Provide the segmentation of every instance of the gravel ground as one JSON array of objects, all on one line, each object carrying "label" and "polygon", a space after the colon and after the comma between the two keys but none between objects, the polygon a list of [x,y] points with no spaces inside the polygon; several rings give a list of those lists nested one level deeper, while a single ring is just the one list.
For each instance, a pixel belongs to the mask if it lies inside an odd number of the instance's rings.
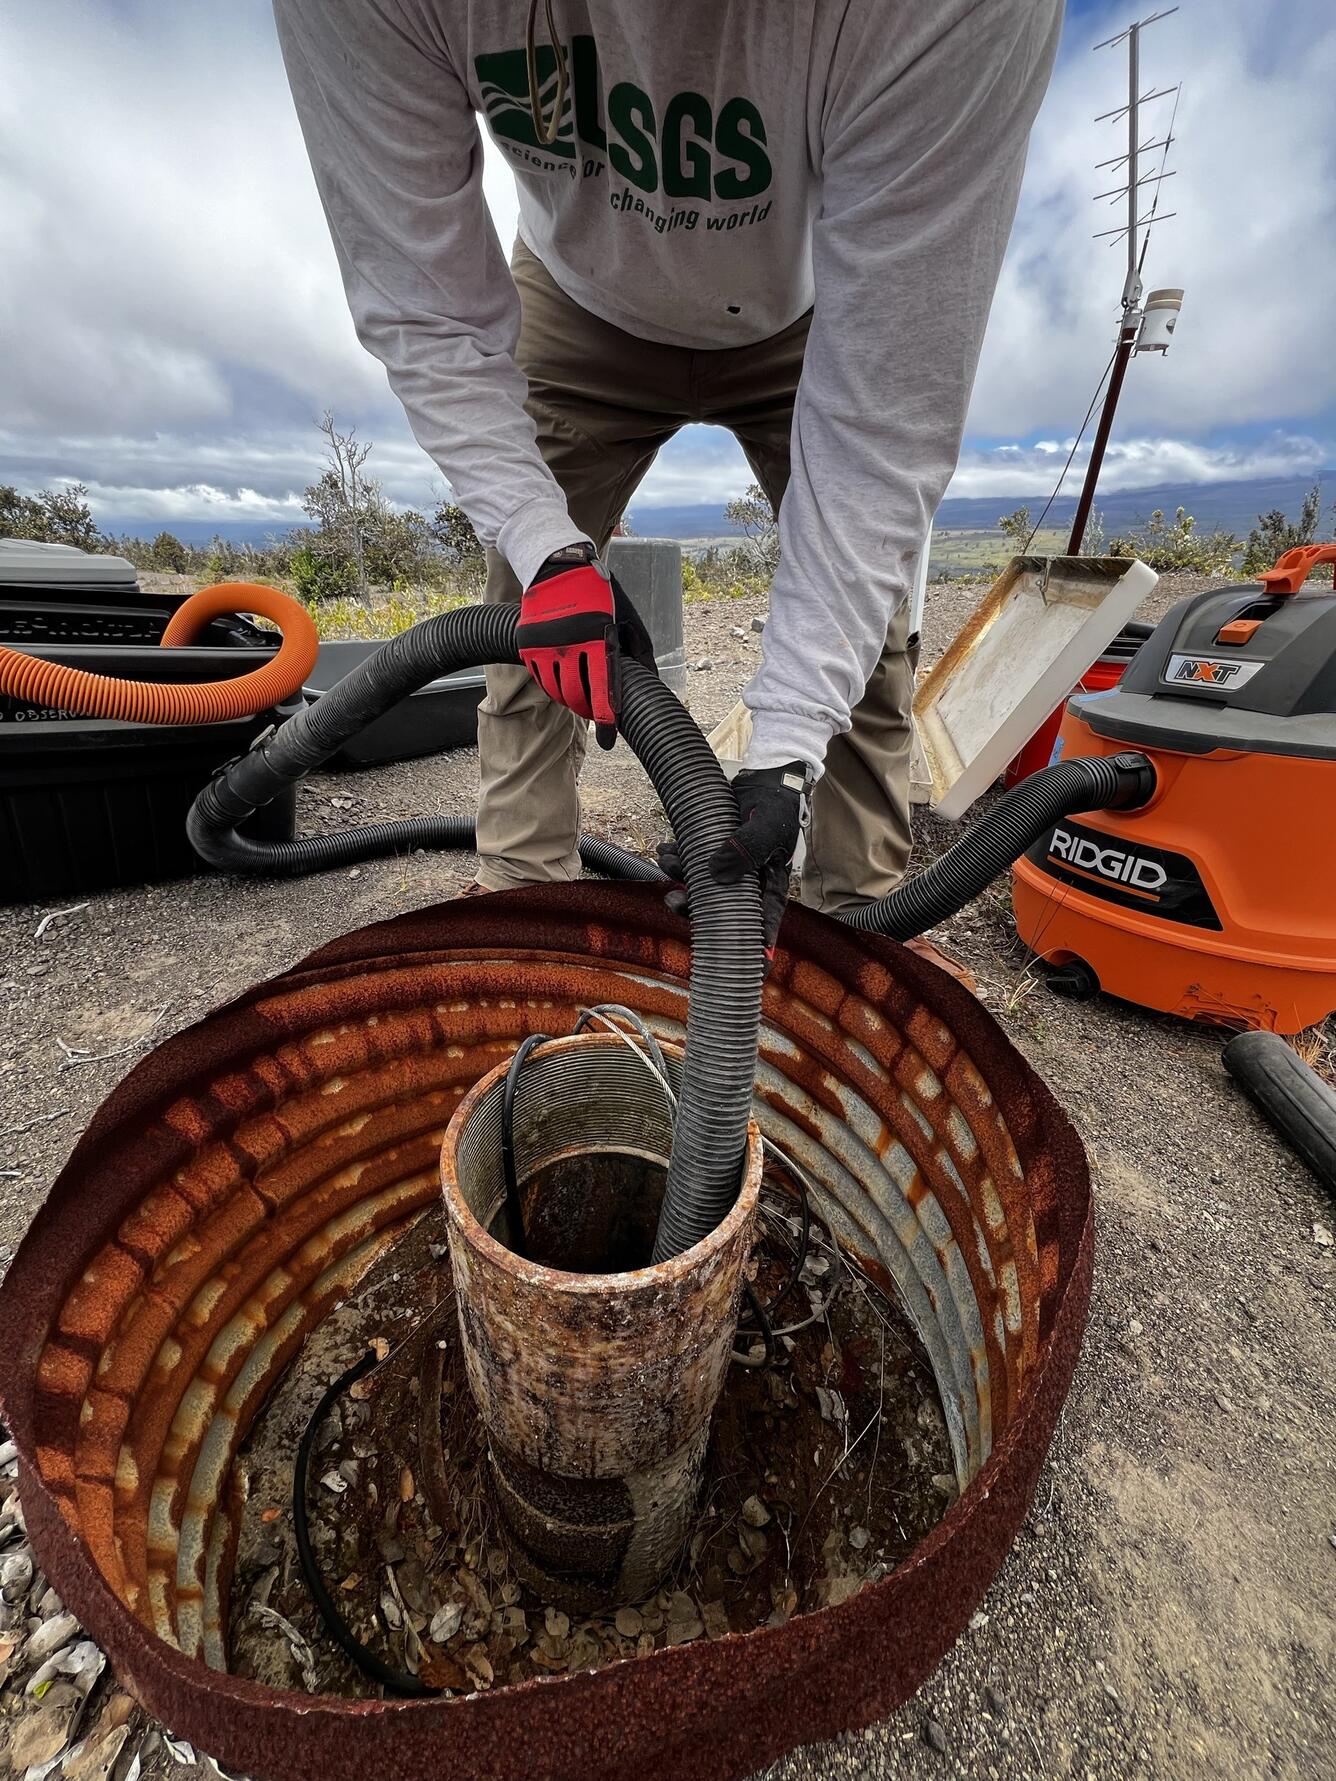
[{"label": "gravel ground", "polygon": [[[977,976],[985,1000],[1077,1120],[1098,1172],[1095,1294],[1082,1358],[1034,1508],[973,1625],[918,1697],[883,1725],[788,1757],[767,1772],[768,1781],[887,1776],[1026,1778],[1336,1777],[1336,1266],[1330,1201],[1231,1088],[1219,1064],[1219,1037],[1108,1001],[1076,1006],[1052,998],[1026,971],[1001,889],[968,908],[937,936]],[[100,1101],[148,1045],[340,932],[451,895],[469,880],[469,859],[412,857],[289,884],[201,880],[111,893],[36,930],[49,908],[18,907],[0,913],[0,978],[11,1010],[0,1065],[0,1266],[6,1263],[70,1147]],[[472,803],[477,762],[464,751],[439,760],[315,779],[302,790],[301,821],[307,830]],[[687,608],[687,660],[713,664],[687,677],[692,710],[707,727],[728,711],[759,657],[750,604],[720,602]],[[625,845],[648,846],[662,820],[636,762],[622,746],[606,757],[591,749],[586,788],[587,826]],[[103,1674],[86,1713],[110,1734],[129,1725],[107,1779],[121,1781],[136,1749],[143,1775],[207,1773],[156,1734]],[[924,660],[933,660],[974,604],[978,586],[948,583],[930,590]],[[14,1737],[34,1712],[19,1676],[0,1684],[0,1774],[16,1772]],[[1203,583],[1177,578],[1148,604],[1148,617]],[[950,837],[926,818],[919,838],[926,853]]]}]

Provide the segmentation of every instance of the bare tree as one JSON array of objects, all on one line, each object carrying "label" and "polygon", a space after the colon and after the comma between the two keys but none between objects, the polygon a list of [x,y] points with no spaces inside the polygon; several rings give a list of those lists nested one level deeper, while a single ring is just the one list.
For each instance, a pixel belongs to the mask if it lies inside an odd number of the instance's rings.
[{"label": "bare tree", "polygon": [[[328,502],[337,508],[337,516],[312,513],[312,517],[323,519],[337,517],[338,524],[329,529],[346,531],[356,572],[358,597],[364,602],[369,602],[369,587],[366,569],[366,527],[369,505],[368,496],[376,494],[373,484],[370,488],[361,472],[374,447],[371,442],[361,443],[356,440],[355,429],[339,433],[331,411],[326,410],[318,427],[326,439],[329,468],[316,486]],[[312,511],[308,498],[307,511]]]},{"label": "bare tree", "polygon": [[725,509],[726,518],[743,532],[761,571],[772,579],[778,566],[780,549],[778,519],[768,497],[759,484],[751,484],[743,495],[729,502]]}]

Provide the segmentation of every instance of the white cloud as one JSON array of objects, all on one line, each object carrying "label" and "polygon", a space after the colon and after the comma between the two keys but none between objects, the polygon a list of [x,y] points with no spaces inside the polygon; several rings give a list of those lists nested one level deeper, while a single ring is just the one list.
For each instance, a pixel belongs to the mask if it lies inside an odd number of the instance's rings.
[{"label": "white cloud", "polygon": [[[373,465],[394,500],[426,506],[441,479],[411,438],[379,367],[357,346],[284,79],[266,0],[235,0],[225,9],[174,6],[165,0],[45,0],[0,26],[0,216],[0,365],[4,365],[0,477],[29,487],[74,475],[93,485],[99,509],[128,517],[241,520],[259,504],[281,525],[319,464],[313,420],[328,403],[378,441]],[[1336,127],[1320,97],[1336,75],[1336,37],[1327,0],[1258,8],[1251,0],[1206,0],[1155,26],[1144,45],[1147,80],[1185,82],[1165,203],[1180,214],[1157,231],[1147,263],[1148,282],[1186,285],[1183,319],[1168,358],[1133,362],[1104,486],[1270,475],[1330,460],[1336,369],[1328,338],[1336,278]],[[1109,11],[1070,22],[1066,52],[1035,134],[1019,222],[995,307],[971,414],[970,442],[951,492],[1030,495],[1050,486],[1113,338],[1119,257],[1089,237],[1106,219],[1088,202],[1098,162],[1120,146],[1091,118],[1119,99],[1120,56],[1083,49],[1125,18],[1120,0]],[[639,507],[725,500],[752,479],[740,451],[725,435],[693,428],[664,451],[636,498]],[[485,184],[502,239],[513,238],[517,205],[508,167],[488,151]]]},{"label": "white cloud", "polygon": [[230,528],[266,525],[281,530],[307,523],[298,494],[270,497],[245,486],[225,490],[205,483],[175,486],[141,487],[95,483],[87,485],[93,513],[116,515],[121,524],[133,519],[166,527],[188,521],[203,521],[215,524],[225,535]]},{"label": "white cloud", "polygon": [[[1277,435],[1271,439],[1244,447],[1202,445],[1178,438],[1144,436],[1112,441],[1100,475],[1100,490],[1107,492],[1179,484],[1210,483],[1313,474],[1325,465],[1329,450],[1319,441],[1303,436]],[[948,491],[949,497],[1048,495],[1074,442],[1070,436],[1060,444],[1049,440],[1032,446],[1014,444],[965,449]],[[1088,439],[1076,452],[1063,487],[1064,495],[1075,495],[1089,457]]]},{"label": "white cloud", "polygon": [[[315,474],[313,438],[295,433],[259,455],[241,439],[213,444],[191,461],[204,472],[199,482],[173,481],[187,447],[167,436],[145,448],[136,441],[115,441],[105,457],[106,473],[86,476],[93,512],[126,529],[202,520],[225,532],[231,527],[284,529],[305,522],[298,492]],[[1104,491],[1313,474],[1327,461],[1322,443],[1302,436],[1281,435],[1247,448],[1199,445],[1173,438],[1138,437],[1112,443],[1100,484]],[[740,493],[754,477],[736,441],[718,429],[692,428],[667,446],[631,501],[632,510],[648,518],[655,508],[723,503]],[[966,449],[948,495],[1032,499],[1047,496],[1073,442],[1068,440]],[[378,442],[369,465],[396,504],[427,508],[445,493],[441,479],[410,438]],[[1077,452],[1064,489],[1069,496],[1077,490],[1089,448]],[[40,480],[60,481],[61,467],[54,461]],[[0,434],[0,481],[6,477],[5,435]],[[99,442],[83,443],[100,465]]]},{"label": "white cloud", "polygon": [[[1185,287],[1182,317],[1169,355],[1133,360],[1119,413],[1121,427],[1182,436],[1261,423],[1293,423],[1323,415],[1336,401],[1336,357],[1330,350],[1331,314],[1336,295],[1336,124],[1329,108],[1304,96],[1329,91],[1336,76],[1336,29],[1330,0],[1287,0],[1282,7],[1249,0],[1196,0],[1145,33],[1142,46],[1143,90],[1183,83],[1161,209],[1178,213],[1154,227],[1145,265],[1146,284]],[[1090,203],[1090,196],[1117,183],[1118,169],[1095,172],[1096,163],[1124,150],[1124,125],[1092,119],[1120,103],[1127,87],[1124,50],[1084,50],[1127,22],[1130,8],[1120,1],[1069,25],[1064,55],[1033,135],[1021,208],[994,308],[970,415],[971,434],[1006,438],[1077,424],[1115,338],[1126,251],[1091,237],[1122,220],[1121,211]],[[1173,100],[1146,109],[1144,122],[1163,137]]]},{"label": "white cloud", "polygon": [[[1113,440],[1108,450],[1099,486],[1106,491],[1314,474],[1330,460],[1330,447],[1309,436],[1281,434],[1246,446],[1205,445],[1178,438],[1145,436]],[[717,429],[693,429],[664,449],[633,502],[635,509],[728,501],[755,478],[734,439]],[[966,448],[948,490],[949,497],[1048,495],[1074,443],[1070,435],[1066,439]],[[1076,452],[1063,489],[1068,496],[1076,493],[1089,456],[1088,438]]]},{"label": "white cloud", "polygon": [[0,114],[0,213],[6,217],[6,250],[0,258],[0,312],[7,317],[5,417],[9,425],[37,431],[123,432],[231,423],[264,430],[270,384],[319,408],[326,401],[360,410],[389,407],[383,372],[357,346],[265,7],[241,5],[218,12],[158,4],[133,6],[130,16],[88,0],[48,0],[6,28],[4,110]]},{"label": "white cloud", "polygon": [[[95,514],[128,528],[132,522],[199,520],[219,525],[302,524],[300,491],[318,475],[320,441],[311,427],[270,435],[260,444],[244,436],[223,434],[203,442],[166,433],[147,437],[74,437],[34,454],[21,434],[0,430],[0,481],[17,480],[33,486],[71,480],[68,464],[77,462]],[[737,441],[721,429],[692,427],[666,446],[632,500],[635,508],[728,501],[754,478]],[[428,508],[447,493],[443,478],[406,431],[378,429],[368,468],[394,504]],[[179,474],[187,463],[195,478],[185,483]]]},{"label": "white cloud", "polygon": [[[34,485],[76,478],[89,486],[95,511],[128,518],[156,514],[158,508],[144,504],[152,490],[177,493],[190,487],[215,491],[196,518],[211,519],[219,497],[250,493],[284,509],[299,501],[299,492],[320,474],[322,444],[313,424],[270,431],[260,436],[224,431],[204,438],[162,431],[148,435],[73,435],[34,449],[21,433],[0,429],[0,481],[25,481]],[[416,445],[401,418],[391,412],[386,428],[366,435],[375,441],[367,472],[382,482],[388,496],[398,504],[424,507],[444,495],[445,483],[431,461]]]},{"label": "white cloud", "polygon": [[732,435],[719,428],[693,427],[686,430],[661,451],[631,504],[636,508],[725,502],[743,491],[755,478],[739,445]]}]

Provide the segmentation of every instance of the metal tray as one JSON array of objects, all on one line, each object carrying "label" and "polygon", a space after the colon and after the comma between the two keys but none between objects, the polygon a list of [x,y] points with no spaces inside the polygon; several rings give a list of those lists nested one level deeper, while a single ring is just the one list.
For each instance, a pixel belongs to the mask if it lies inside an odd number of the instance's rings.
[{"label": "metal tray", "polygon": [[938,816],[957,821],[991,784],[1114,639],[1157,582],[1158,576],[1141,561],[1110,557],[1026,556],[1012,559],[934,667],[921,679],[914,701],[914,716],[932,789],[930,801]]}]

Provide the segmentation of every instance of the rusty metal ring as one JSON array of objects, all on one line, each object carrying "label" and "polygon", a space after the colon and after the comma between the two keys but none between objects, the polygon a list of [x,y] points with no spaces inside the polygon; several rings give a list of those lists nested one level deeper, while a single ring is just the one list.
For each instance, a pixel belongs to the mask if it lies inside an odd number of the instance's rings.
[{"label": "rusty metal ring", "polygon": [[235,1528],[227,1484],[231,1455],[274,1378],[311,1328],[436,1189],[435,1149],[461,1095],[530,1031],[568,1028],[581,1006],[608,999],[634,1007],[666,1038],[680,1034],[689,961],[684,929],[651,888],[578,884],[457,902],[350,935],[159,1047],[112,1093],[59,1177],[0,1288],[0,1390],[22,1460],[22,1495],[36,1555],[54,1584],[151,1711],[232,1768],[268,1777],[509,1777],[526,1768],[565,1781],[654,1772],[708,1781],[747,1774],[796,1745],[876,1720],[914,1691],[958,1635],[1005,1555],[1025,1512],[1072,1375],[1089,1300],[1092,1230],[1088,1167],[1070,1122],[984,1009],[944,975],[897,946],[795,909],[766,989],[755,1118],[807,1171],[838,1234],[893,1282],[925,1342],[943,1398],[963,1493],[931,1535],[890,1575],[842,1605],[716,1643],[696,1642],[601,1670],[448,1701],[369,1702],[279,1693],[220,1670]]}]

